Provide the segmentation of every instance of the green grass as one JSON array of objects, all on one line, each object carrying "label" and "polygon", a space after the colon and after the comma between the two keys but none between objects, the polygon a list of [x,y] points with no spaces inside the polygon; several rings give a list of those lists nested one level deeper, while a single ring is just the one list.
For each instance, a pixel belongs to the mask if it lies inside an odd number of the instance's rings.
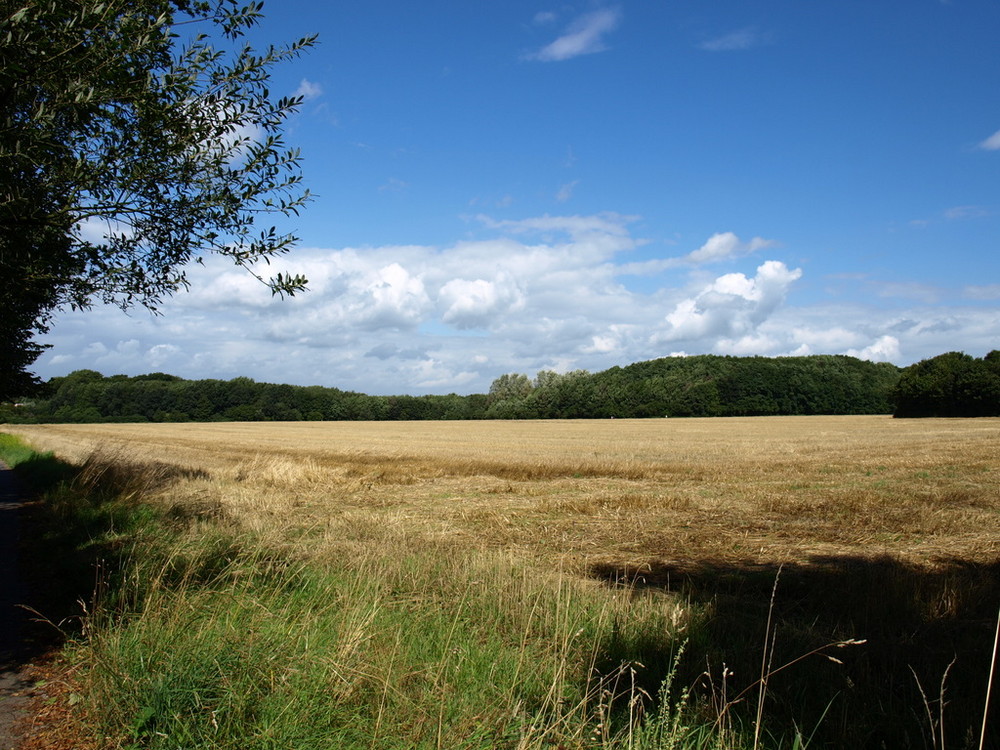
[{"label": "green grass", "polygon": [[244,536],[224,567],[213,569],[188,539],[175,541],[158,570],[136,571],[133,584],[147,589],[134,611],[96,614],[77,655],[88,665],[90,699],[101,708],[101,731],[150,748],[430,748],[563,747],[619,746],[613,735],[628,732],[628,702],[641,696],[622,685],[622,663],[610,668],[609,653],[637,652],[655,638],[664,653],[675,647],[679,634],[673,604],[625,597],[610,605],[606,593],[568,579],[544,580],[512,561],[423,548],[330,565],[284,560]]},{"label": "green grass", "polygon": [[52,487],[70,477],[71,469],[50,452],[38,452],[18,438],[5,433],[0,433],[0,460],[16,472],[23,483],[33,492],[40,492]]},{"label": "green grass", "polygon": [[36,456],[36,452],[21,440],[11,435],[4,433],[0,433],[0,459],[12,468]]}]

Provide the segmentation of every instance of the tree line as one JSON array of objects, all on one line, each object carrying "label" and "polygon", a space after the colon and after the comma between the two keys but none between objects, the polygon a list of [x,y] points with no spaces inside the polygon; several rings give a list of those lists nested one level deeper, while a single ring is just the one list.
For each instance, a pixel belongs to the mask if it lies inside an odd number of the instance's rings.
[{"label": "tree line", "polygon": [[917,363],[904,370],[894,391],[895,417],[963,417],[1000,416],[1000,350],[993,350],[980,359],[960,352],[950,352]]},{"label": "tree line", "polygon": [[564,373],[541,371],[533,378],[515,372],[494,379],[488,394],[375,396],[322,386],[297,386],[256,382],[250,378],[189,380],[165,373],[105,376],[93,370],[80,370],[46,381],[37,398],[1,407],[0,422],[115,422],[532,419],[620,418],[893,413],[892,393],[901,376],[899,368],[889,363],[874,363],[840,355],[770,358],[703,355],[663,358],[593,373],[581,370]]},{"label": "tree line", "polygon": [[612,418],[745,416],[832,414],[869,414],[892,413],[891,391],[899,377],[899,368],[889,363],[874,363],[840,355],[771,358],[703,355],[686,357],[669,357],[612,368],[595,374],[579,371],[561,374],[543,370],[532,382],[524,375],[505,375],[495,381],[488,395],[488,418]]}]

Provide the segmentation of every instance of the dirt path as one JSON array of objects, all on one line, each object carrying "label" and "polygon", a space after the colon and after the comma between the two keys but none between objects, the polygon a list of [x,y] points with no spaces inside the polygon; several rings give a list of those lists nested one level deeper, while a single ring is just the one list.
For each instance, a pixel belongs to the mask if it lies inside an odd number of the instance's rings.
[{"label": "dirt path", "polygon": [[73,691],[77,690],[72,667],[65,662],[60,652],[61,638],[53,627],[40,621],[23,606],[26,602],[47,612],[53,601],[41,594],[47,593],[52,581],[52,572],[47,569],[44,549],[35,555],[29,553],[38,550],[38,545],[25,546],[37,531],[32,509],[38,508],[12,471],[0,461],[0,750],[96,750],[98,743],[82,726],[72,707]]},{"label": "dirt path", "polygon": [[16,479],[9,468],[0,463],[0,582],[0,749],[5,750],[18,746],[19,742],[14,726],[25,714],[32,685],[26,674],[23,643],[24,613],[17,605],[23,600],[19,558],[20,524],[19,514],[21,500]]},{"label": "dirt path", "polygon": [[32,662],[39,657],[38,644],[33,644],[29,636],[31,624],[28,614],[20,605],[24,602],[27,590],[20,552],[22,521],[22,510],[25,506],[24,494],[15,474],[0,461],[0,750],[9,750],[22,747],[29,724],[27,720],[34,712],[38,700],[44,698],[45,688],[39,688],[37,679],[38,669]]}]

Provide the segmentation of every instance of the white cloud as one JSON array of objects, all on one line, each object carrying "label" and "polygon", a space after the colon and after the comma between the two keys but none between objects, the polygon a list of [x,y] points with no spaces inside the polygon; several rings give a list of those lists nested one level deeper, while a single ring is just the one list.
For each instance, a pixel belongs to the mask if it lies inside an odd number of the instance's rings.
[{"label": "white cloud", "polygon": [[475,217],[489,228],[505,230],[515,234],[536,233],[566,233],[575,241],[586,237],[603,236],[629,237],[627,225],[638,218],[633,216],[626,216],[612,212],[606,212],[588,216],[551,216],[547,214],[543,216],[520,220],[493,220],[490,216],[480,215]]},{"label": "white cloud", "polygon": [[227,310],[240,309],[262,309],[278,302],[262,283],[242,269],[236,269],[230,264],[214,263],[213,267],[219,269],[211,284],[194,286],[186,296],[191,305],[205,309]]},{"label": "white cloud", "polygon": [[[634,338],[635,326],[612,324],[604,332],[592,336],[590,343],[580,348],[584,353],[611,354],[625,350]],[[563,371],[571,368],[562,367]]]},{"label": "white cloud", "polygon": [[430,304],[423,282],[397,263],[393,263],[378,270],[362,289],[356,290],[359,303],[356,309],[359,313],[358,322],[363,328],[375,329],[384,327],[409,328],[419,323]]},{"label": "white cloud", "polygon": [[801,269],[789,270],[783,262],[770,260],[758,266],[756,276],[751,279],[739,272],[720,276],[695,296],[681,300],[664,318],[665,326],[653,335],[653,339],[656,343],[679,341],[741,337],[750,333],[765,320],[784,300],[790,285],[802,276]]},{"label": "white cloud", "polygon": [[834,353],[906,364],[957,349],[981,356],[995,347],[995,331],[1000,329],[1000,310],[994,307],[957,307],[927,306],[884,309],[861,305],[843,304],[814,304],[808,307],[778,309],[760,329],[782,341],[781,346],[769,354],[800,353],[815,354]]},{"label": "white cloud", "polygon": [[792,352],[810,353],[814,352],[841,353],[850,347],[858,344],[863,338],[859,333],[837,325],[831,327],[818,327],[814,328],[799,326],[794,327],[789,331],[788,336],[792,344],[799,344]]},{"label": "white cloud", "polygon": [[487,327],[498,315],[523,309],[525,302],[524,294],[508,274],[502,272],[497,279],[490,281],[483,279],[470,280],[462,279],[453,279],[442,286],[439,293],[439,300],[445,309],[440,320],[461,329]]},{"label": "white cloud", "polygon": [[300,83],[294,94],[295,97],[302,97],[305,102],[319,97],[323,92],[322,86],[303,78]]},{"label": "white cloud", "polygon": [[158,344],[151,347],[146,353],[144,358],[146,363],[153,369],[157,369],[173,361],[180,352],[180,348],[172,344]]},{"label": "white cloud", "polygon": [[992,151],[996,150],[1000,150],[1000,129],[988,138],[979,143],[979,147],[984,150],[988,150]]},{"label": "white cloud", "polygon": [[[400,245],[365,248],[302,248],[260,273],[299,272],[310,278],[310,292],[282,301],[222,257],[188,268],[192,289],[166,301],[158,318],[139,310],[127,316],[111,306],[61,314],[43,342],[55,345],[37,363],[42,378],[86,367],[109,374],[165,371],[189,378],[231,378],[242,374],[264,381],[325,385],[371,393],[485,392],[498,374],[515,371],[531,375],[542,369],[595,371],[679,352],[777,355],[844,352],[903,364],[961,347],[980,356],[996,346],[1000,309],[980,302],[964,307],[923,306],[918,297],[871,297],[871,307],[845,303],[791,307],[787,300],[804,272],[775,258],[760,261],[752,273],[738,273],[730,265],[709,276],[685,254],[668,260],[672,274],[661,274],[665,260],[641,260],[650,250],[629,231],[635,217],[606,213],[594,215],[544,216],[502,221],[482,216],[474,234],[484,236],[440,246]],[[700,259],[728,265],[765,240],[743,240],[719,232],[694,251]],[[638,292],[619,282],[624,269],[636,270],[650,264]],[[965,290],[972,299],[997,299],[995,284]]]},{"label": "white cloud", "polygon": [[748,243],[743,243],[733,232],[725,232],[712,235],[706,243],[686,256],[687,260],[693,263],[704,263],[715,262],[751,253],[761,249],[772,247],[775,243],[756,236]]},{"label": "white cloud", "polygon": [[859,350],[850,349],[845,353],[849,356],[872,361],[897,361],[901,358],[900,345],[898,339],[893,336],[887,335],[883,335],[870,345]]},{"label": "white cloud", "polygon": [[133,237],[134,232],[130,226],[116,220],[98,217],[88,217],[76,225],[76,236],[81,240],[99,246],[115,236],[127,238]]},{"label": "white cloud", "polygon": [[719,354],[734,356],[747,356],[758,355],[762,353],[771,353],[780,348],[782,342],[765,334],[756,333],[745,335],[736,339],[721,339],[716,345],[714,351]]},{"label": "white cloud", "polygon": [[742,51],[758,46],[768,41],[768,36],[761,33],[754,28],[749,27],[726,34],[701,43],[699,47],[704,50],[713,52],[726,51]]},{"label": "white cloud", "polygon": [[607,353],[615,351],[620,346],[615,336],[603,335],[596,335],[592,337],[591,344],[583,349],[589,353]]},{"label": "white cloud", "polygon": [[578,56],[596,53],[608,49],[603,38],[618,26],[622,15],[618,9],[602,9],[581,16],[574,20],[560,37],[536,52],[526,55],[526,59],[542,61],[564,61]]},{"label": "white cloud", "polygon": [[776,242],[759,237],[755,237],[748,242],[743,242],[732,232],[714,233],[701,247],[684,256],[653,259],[623,264],[617,267],[619,275],[644,276],[654,275],[670,269],[722,262],[751,254],[761,249],[776,247]]}]

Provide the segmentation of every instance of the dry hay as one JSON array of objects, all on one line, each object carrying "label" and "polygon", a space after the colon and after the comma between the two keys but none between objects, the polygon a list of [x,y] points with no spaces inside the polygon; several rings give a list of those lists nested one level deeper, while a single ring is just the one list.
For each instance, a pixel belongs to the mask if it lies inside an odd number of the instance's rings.
[{"label": "dry hay", "polygon": [[997,522],[1000,509],[1000,419],[952,420],[895,420],[884,416],[709,419],[491,422],[340,422],[10,426],[2,428],[76,461],[96,450],[125,449],[137,459],[173,463],[186,470],[164,494],[173,503],[220,503],[228,518],[307,549],[344,545],[354,549],[405,537],[491,549],[506,548],[559,565],[629,564],[650,561],[745,564],[800,563],[819,556],[893,556],[919,565],[952,558],[986,563],[998,558]]}]

